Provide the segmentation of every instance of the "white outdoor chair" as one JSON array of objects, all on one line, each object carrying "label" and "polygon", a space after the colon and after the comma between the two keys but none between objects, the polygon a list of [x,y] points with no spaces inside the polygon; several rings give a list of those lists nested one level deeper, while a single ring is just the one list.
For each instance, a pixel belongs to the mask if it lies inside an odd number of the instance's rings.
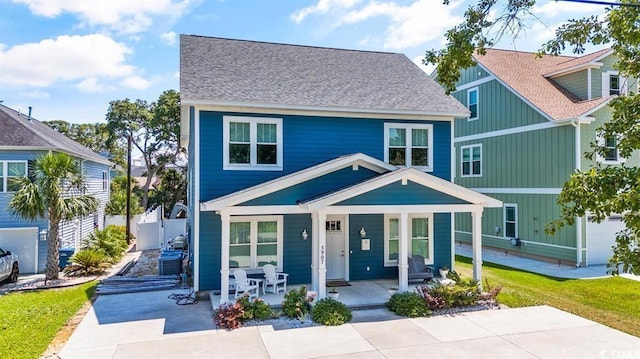
[{"label": "white outdoor chair", "polygon": [[235,298],[248,294],[250,299],[254,298],[259,296],[259,280],[248,278],[245,270],[241,269],[236,269],[233,274],[236,282],[235,287]]},{"label": "white outdoor chair", "polygon": [[263,292],[265,295],[267,291],[277,294],[281,290],[286,293],[286,287],[288,274],[284,273],[276,273],[276,270],[274,266],[270,264],[266,264],[263,266],[265,281],[263,284]]}]

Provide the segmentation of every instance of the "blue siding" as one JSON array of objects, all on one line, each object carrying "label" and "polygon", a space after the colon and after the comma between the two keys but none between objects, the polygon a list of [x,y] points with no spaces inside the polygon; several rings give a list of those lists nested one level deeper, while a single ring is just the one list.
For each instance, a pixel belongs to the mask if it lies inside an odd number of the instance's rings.
[{"label": "blue siding", "polygon": [[289,274],[288,283],[293,284],[306,284],[311,283],[312,238],[310,234],[307,240],[302,240],[301,233],[305,229],[311,234],[311,216],[307,214],[289,215],[284,216],[283,261],[283,271]]},{"label": "blue siding", "polygon": [[[384,267],[384,215],[380,214],[375,214],[371,215],[350,215],[349,220],[349,268],[350,280],[364,280],[390,278],[398,278],[398,271],[397,266],[389,267]],[[361,250],[361,236],[359,232],[361,228],[366,228],[368,237],[370,240],[370,251],[365,251]],[[369,271],[366,270],[369,266]]]},{"label": "blue siding", "polygon": [[376,176],[378,173],[360,166],[358,170],[354,171],[351,166],[328,174],[273,193],[240,204],[240,206],[279,205],[296,205],[298,201],[303,201],[319,195],[351,185]]},{"label": "blue siding", "polygon": [[469,204],[467,202],[413,182],[408,181],[406,185],[402,185],[401,181],[397,181],[386,186],[373,190],[338,203],[336,205],[402,205],[439,204]]},{"label": "blue siding", "polygon": [[452,253],[451,252],[452,241],[451,234],[451,215],[447,213],[434,213],[434,262],[433,267],[436,269],[446,265],[447,267],[452,268],[451,257]]},{"label": "blue siding", "polygon": [[[344,155],[361,152],[381,160],[384,160],[384,122],[411,122],[388,119],[365,119],[299,116],[271,116],[283,119],[283,171],[222,171],[222,118],[225,113],[200,111],[200,148],[201,168],[200,179],[201,183],[200,201],[205,201],[274,179]],[[450,138],[451,123],[447,121],[422,121],[419,123],[429,123],[433,125],[434,167],[432,174],[445,179],[450,179],[451,152]],[[270,117],[267,115],[243,114],[229,113],[229,115],[236,115]]]},{"label": "blue siding", "polygon": [[211,290],[220,288],[221,249],[221,223],[220,216],[210,212],[200,212],[200,236],[199,258],[200,262],[199,275],[200,281],[199,290]]}]

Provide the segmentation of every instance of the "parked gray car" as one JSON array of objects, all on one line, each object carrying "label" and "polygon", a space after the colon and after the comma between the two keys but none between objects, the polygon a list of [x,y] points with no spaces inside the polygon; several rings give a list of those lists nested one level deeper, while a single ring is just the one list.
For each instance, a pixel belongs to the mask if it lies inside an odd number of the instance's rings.
[{"label": "parked gray car", "polygon": [[18,278],[19,272],[19,266],[18,259],[17,255],[11,253],[10,251],[6,251],[0,248],[0,282],[4,282],[5,280],[11,282],[16,282]]}]

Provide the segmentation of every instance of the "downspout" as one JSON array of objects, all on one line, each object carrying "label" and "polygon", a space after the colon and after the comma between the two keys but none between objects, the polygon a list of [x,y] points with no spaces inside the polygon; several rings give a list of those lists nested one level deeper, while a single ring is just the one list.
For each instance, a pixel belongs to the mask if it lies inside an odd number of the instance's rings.
[{"label": "downspout", "polygon": [[[577,217],[575,222],[576,226],[576,267],[580,267],[582,263],[583,241],[583,227],[582,217]],[[581,169],[581,149],[580,126],[580,122],[576,121],[576,119],[571,120],[571,124],[575,129],[575,167],[576,171]]]}]

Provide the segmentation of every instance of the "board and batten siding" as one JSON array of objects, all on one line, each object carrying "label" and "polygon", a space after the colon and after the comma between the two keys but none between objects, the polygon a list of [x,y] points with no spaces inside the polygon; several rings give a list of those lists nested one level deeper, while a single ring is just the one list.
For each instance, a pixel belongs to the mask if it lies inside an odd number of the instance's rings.
[{"label": "board and batten siding", "polygon": [[[561,188],[575,168],[575,128],[569,125],[506,135],[456,143],[456,184],[469,188]],[[461,171],[460,146],[482,144],[482,177],[461,177]]]},{"label": "board and batten siding", "polygon": [[[504,217],[503,208],[488,208],[484,210],[482,221],[483,244],[487,246],[509,250],[517,253],[561,259],[567,261],[575,261],[576,255],[575,249],[576,245],[576,226],[565,226],[552,235],[545,234],[545,226],[550,222],[559,218],[560,210],[556,203],[557,195],[541,194],[507,194],[485,193],[506,203],[517,203],[517,214],[518,238],[528,242],[524,245],[518,246],[512,246],[508,238],[504,237]],[[456,214],[455,224],[456,228],[456,240],[471,243],[471,214]]]},{"label": "board and batten siding", "polygon": [[[491,80],[477,86],[478,92],[478,119],[470,121],[466,119],[456,119],[454,132],[455,137],[459,137],[529,125],[549,122],[550,121],[522,100],[511,91],[496,80]],[[467,89],[463,89],[451,94],[464,105],[468,107]],[[471,71],[475,68],[473,68],[462,71],[464,72]],[[494,114],[500,114],[496,117]]]}]

